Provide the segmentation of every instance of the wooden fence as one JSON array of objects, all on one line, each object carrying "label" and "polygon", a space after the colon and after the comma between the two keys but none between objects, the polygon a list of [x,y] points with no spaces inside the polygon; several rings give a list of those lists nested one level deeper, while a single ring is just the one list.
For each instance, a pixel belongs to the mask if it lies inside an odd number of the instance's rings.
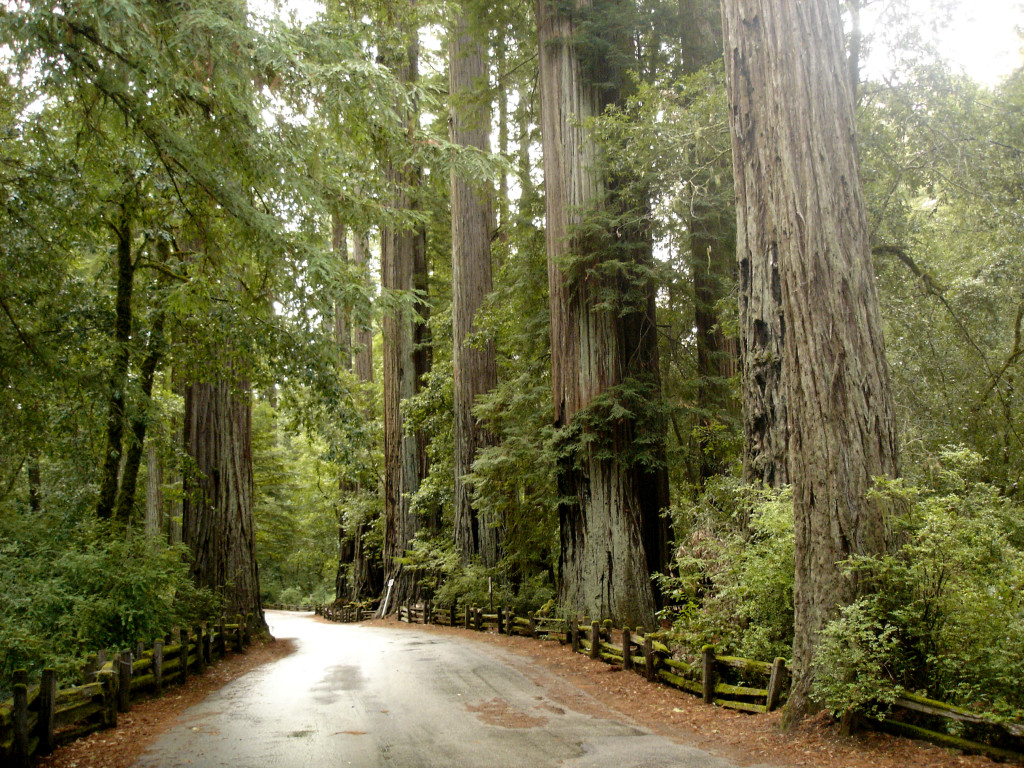
[{"label": "wooden fence", "polygon": [[0,764],[20,768],[28,767],[35,756],[47,754],[57,747],[100,729],[116,727],[119,712],[129,712],[132,701],[151,695],[160,695],[166,687],[184,683],[191,674],[201,674],[206,666],[225,656],[229,648],[240,653],[251,640],[253,619],[251,614],[232,623],[221,620],[213,624],[201,624],[189,630],[176,629],[164,638],[157,638],[149,648],[140,640],[133,651],[114,653],[108,660],[106,651],[90,654],[78,685],[59,688],[56,671],[44,669],[38,684],[30,684],[28,673],[22,670],[16,672],[12,698],[0,704]]},{"label": "wooden fence", "polygon": [[[773,711],[785,701],[789,685],[788,662],[781,658],[767,662],[717,654],[711,645],[690,656],[694,661],[680,659],[653,633],[645,633],[643,628],[613,630],[610,621],[565,620],[528,614],[524,618],[502,608],[486,613],[481,607],[467,606],[460,615],[454,605],[443,608],[423,603],[398,606],[398,620],[411,623],[430,623],[481,631],[493,629],[502,634],[554,639],[594,659],[636,671],[652,682],[660,682],[701,697],[707,703],[755,714]],[[1024,762],[1024,725],[906,693],[895,701],[891,715],[883,721],[869,721],[868,725],[882,731],[990,757],[1000,761]],[[374,613],[346,608],[317,610],[334,621],[358,621]]]},{"label": "wooden fence", "polygon": [[376,611],[359,604],[350,604],[342,606],[318,606],[313,610],[318,615],[332,621],[348,623],[370,619],[376,617]]}]

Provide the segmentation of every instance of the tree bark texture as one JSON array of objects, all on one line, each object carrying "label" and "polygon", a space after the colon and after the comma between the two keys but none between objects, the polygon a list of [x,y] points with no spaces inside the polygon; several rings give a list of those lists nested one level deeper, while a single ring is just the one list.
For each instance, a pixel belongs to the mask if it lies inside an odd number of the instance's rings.
[{"label": "tree bark texture", "polygon": [[[894,476],[898,469],[893,413],[879,311],[872,270],[856,148],[853,103],[837,0],[778,3],[768,0],[722,0],[741,256],[749,261],[748,274],[760,275],[759,289],[781,303],[785,337],[781,352],[796,533],[794,680],[789,706],[791,719],[809,711],[815,646],[822,626],[859,593],[856,580],[842,574],[841,563],[852,555],[871,555],[886,549],[885,505],[867,497],[874,476]],[[775,319],[752,315],[753,323]]]},{"label": "tree bark texture", "polygon": [[[383,320],[384,472],[385,510],[384,567],[388,578],[395,579],[389,610],[401,604],[416,601],[418,584],[414,573],[396,561],[404,555],[421,525],[421,521],[410,511],[410,500],[426,473],[425,437],[407,433],[403,426],[401,403],[416,394],[429,364],[429,354],[425,347],[427,332],[425,324],[426,305],[417,300],[386,313]],[[381,231],[381,267],[383,288],[409,297],[415,289],[426,289],[426,258],[425,235],[423,229],[387,227]],[[393,207],[397,210],[412,210],[416,204],[409,191],[419,185],[421,171],[393,160],[387,164],[387,175],[393,189]],[[418,41],[413,30],[404,60],[396,68],[402,82],[415,83],[418,72]],[[414,107],[406,117],[410,142],[415,130],[418,111]]]},{"label": "tree bark texture", "polygon": [[[348,579],[348,598],[356,601],[379,593],[381,588],[381,574],[367,551],[366,540],[370,526],[366,523],[359,523],[352,532],[352,549],[351,566]],[[355,342],[354,347],[354,371],[359,380],[365,382],[373,382],[373,333],[370,327],[360,325],[354,329]],[[353,262],[362,270],[366,270],[368,245],[365,235],[359,235],[353,239]]]},{"label": "tree bark texture", "polygon": [[134,267],[131,257],[132,231],[126,215],[116,229],[117,284],[115,302],[115,323],[109,389],[106,444],[102,474],[96,513],[99,518],[108,519],[113,516],[117,495],[125,419],[126,392],[130,359],[130,346],[132,330],[132,302]]},{"label": "tree bark texture", "polygon": [[[351,371],[352,367],[352,349],[350,325],[350,308],[341,301],[336,301],[334,305],[334,334],[339,366],[343,369]],[[335,599],[343,599],[349,592],[348,577],[350,570],[352,554],[351,539],[345,530],[343,513],[339,509],[337,522],[338,542],[338,561],[336,570]],[[332,211],[332,250],[343,267],[348,264],[348,253],[347,230],[338,211]],[[343,474],[338,480],[339,489],[343,494],[352,490],[352,482]]]},{"label": "tree bark texture", "polygon": [[[470,472],[478,451],[495,443],[494,438],[477,421],[471,412],[477,397],[496,387],[497,376],[493,341],[484,345],[470,344],[475,318],[492,286],[491,241],[493,215],[492,194],[489,184],[474,183],[453,169],[451,179],[452,269],[454,443],[455,496],[454,501],[454,544],[465,562],[476,555],[489,567],[497,564],[501,553],[501,521],[487,518],[474,508],[464,477]],[[465,4],[450,39],[451,140],[455,144],[489,153],[490,108],[484,43],[475,36],[483,26],[481,22],[471,31],[471,6]]]},{"label": "tree bark texture", "polygon": [[[645,539],[645,520],[661,511],[651,509],[638,467],[617,459],[633,449],[634,424],[630,417],[603,424],[602,447],[576,440],[584,426],[578,417],[594,401],[652,363],[647,354],[654,346],[653,293],[646,305],[623,313],[602,308],[608,286],[599,286],[595,279],[570,276],[570,263],[598,257],[578,230],[586,211],[599,209],[605,204],[606,188],[599,166],[598,148],[585,123],[602,112],[610,96],[588,80],[576,46],[571,15],[549,0],[538,0],[541,126],[544,160],[554,423],[578,443],[559,460],[560,563],[560,600],[564,610],[609,618],[622,624],[651,624],[655,607],[649,576],[647,550],[659,547]],[[586,10],[590,3],[576,0],[574,11]]]},{"label": "tree bark texture", "polygon": [[251,433],[251,394],[246,383],[235,386],[222,381],[213,384],[193,383],[186,390],[184,424],[185,448],[191,461],[184,474],[183,539],[193,555],[192,574],[196,583],[221,595],[228,615],[251,613],[262,618],[254,535]]}]

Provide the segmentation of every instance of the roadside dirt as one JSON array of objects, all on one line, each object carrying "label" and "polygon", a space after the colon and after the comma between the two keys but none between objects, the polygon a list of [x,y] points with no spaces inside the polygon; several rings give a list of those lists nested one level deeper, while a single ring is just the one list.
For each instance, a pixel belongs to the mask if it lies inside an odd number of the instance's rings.
[{"label": "roadside dirt", "polygon": [[[752,716],[702,704],[698,698],[661,685],[651,685],[636,674],[570,652],[569,648],[553,642],[442,627],[402,624],[395,621],[374,621],[367,624],[453,635],[496,646],[510,653],[518,670],[528,677],[545,677],[545,685],[551,686],[550,674],[566,685],[554,697],[560,705],[606,718],[610,710],[662,736],[718,754],[740,764],[769,763],[782,766],[806,766],[821,768],[990,768],[997,764],[983,757],[967,756],[927,744],[869,732],[848,738],[840,737],[837,726],[823,716],[784,733],[780,728],[780,713]],[[208,670],[202,677],[192,677],[184,688],[173,689],[163,697],[136,704],[130,713],[120,715],[118,729],[101,731],[65,747],[37,763],[46,768],[129,768],[154,739],[176,722],[184,710],[231,681],[257,667],[288,655],[293,649],[287,640],[251,646],[245,654],[235,654]],[[521,723],[506,723],[509,717],[500,698],[481,706],[477,715],[486,721],[500,721],[509,727],[524,727]]]}]

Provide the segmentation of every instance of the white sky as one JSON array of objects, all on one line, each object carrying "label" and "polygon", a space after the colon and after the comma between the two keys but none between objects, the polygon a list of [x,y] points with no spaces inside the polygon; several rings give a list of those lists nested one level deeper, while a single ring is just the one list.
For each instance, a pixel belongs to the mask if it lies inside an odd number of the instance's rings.
[{"label": "white sky", "polygon": [[[959,0],[953,24],[937,36],[936,42],[949,60],[975,79],[989,85],[993,85],[1024,63],[1021,52],[1022,40],[1018,32],[1024,25],[1024,0]],[[310,21],[323,6],[319,0],[250,0],[250,7],[258,12],[269,13],[276,6],[294,11],[300,21]],[[943,0],[910,0],[918,19],[924,23],[937,15],[937,8]],[[866,74],[881,74],[887,71],[887,52],[877,46],[865,63]],[[875,0],[866,4],[863,21],[865,32],[869,31],[874,16],[883,10],[892,0]]]},{"label": "white sky", "polygon": [[[945,29],[937,33],[933,40],[954,67],[960,66],[968,75],[982,83],[993,85],[1024,63],[1021,51],[1023,42],[1019,32],[1024,26],[1024,2],[1020,0],[960,0],[954,13],[953,22]],[[922,25],[937,17],[941,0],[910,0],[916,16]],[[865,63],[865,75],[882,74],[888,70],[888,51],[876,46]],[[864,31],[869,34],[873,18],[882,13],[891,0],[876,0],[865,8],[863,20]]]}]

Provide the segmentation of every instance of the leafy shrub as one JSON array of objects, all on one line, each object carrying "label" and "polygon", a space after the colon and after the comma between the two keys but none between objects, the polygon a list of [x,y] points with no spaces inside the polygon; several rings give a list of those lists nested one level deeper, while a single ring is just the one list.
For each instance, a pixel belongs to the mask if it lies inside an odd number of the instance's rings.
[{"label": "leafy shrub", "polygon": [[824,630],[819,650],[814,697],[834,712],[861,710],[882,712],[901,689],[920,691],[931,697],[1012,714],[1024,708],[1024,566],[1024,511],[992,486],[972,479],[982,459],[969,451],[958,449],[943,452],[927,477],[928,487],[916,487],[900,482],[883,483],[878,489],[909,511],[893,524],[898,546],[892,555],[854,560],[847,566],[869,585],[872,593],[848,608]]},{"label": "leafy shrub", "polygon": [[720,649],[764,660],[790,655],[793,635],[793,520],[791,492],[787,489],[777,492],[744,487],[734,479],[722,477],[712,481],[696,504],[684,512],[677,511],[677,529],[684,532],[676,559],[677,575],[659,578],[664,595],[677,606],[664,614],[673,618],[673,632],[682,646],[696,649],[711,643]]},{"label": "leafy shrub", "polygon": [[187,625],[212,616],[219,608],[213,594],[196,588],[188,575],[187,549],[134,533],[129,535],[108,525],[89,520],[77,523],[52,513],[16,514],[0,518],[0,572],[4,573],[4,588],[0,593],[0,690],[6,692],[14,669],[36,670],[52,665],[64,678],[73,677],[88,653],[103,648],[131,648],[138,639],[148,641],[167,632],[173,625]]}]

